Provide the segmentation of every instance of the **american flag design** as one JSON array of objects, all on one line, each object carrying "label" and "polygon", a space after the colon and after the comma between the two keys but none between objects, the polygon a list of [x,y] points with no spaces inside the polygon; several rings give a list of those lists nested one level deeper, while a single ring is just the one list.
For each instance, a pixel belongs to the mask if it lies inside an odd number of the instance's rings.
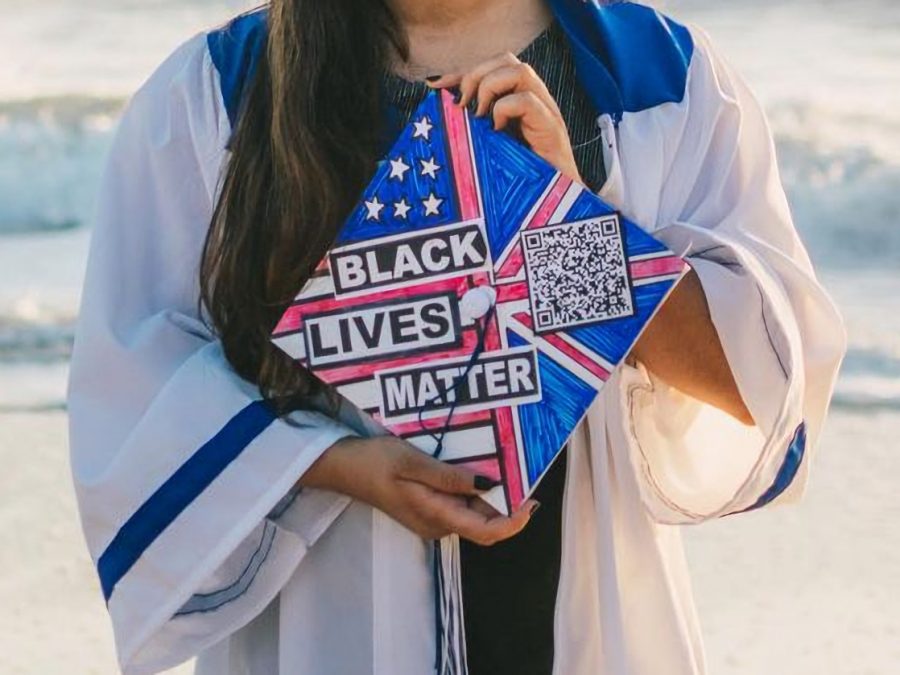
[{"label": "american flag design", "polygon": [[663,300],[687,268],[685,262],[582,185],[565,176],[506,133],[494,131],[488,118],[476,118],[456,105],[448,91],[430,92],[379,166],[328,255],[278,323],[271,338],[283,350],[390,431],[432,454],[442,437],[439,458],[503,481],[488,500],[503,511],[515,509],[527,498]]}]

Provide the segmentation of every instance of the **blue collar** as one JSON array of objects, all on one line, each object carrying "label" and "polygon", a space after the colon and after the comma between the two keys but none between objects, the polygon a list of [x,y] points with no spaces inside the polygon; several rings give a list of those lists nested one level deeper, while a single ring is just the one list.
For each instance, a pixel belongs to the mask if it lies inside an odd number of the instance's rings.
[{"label": "blue collar", "polygon": [[[694,49],[693,41],[687,28],[647,6],[630,2],[599,3],[595,0],[546,0],[567,37],[574,56],[579,80],[600,115],[609,114],[617,123],[626,112],[638,112],[671,102],[680,102],[684,97],[688,72]],[[219,74],[222,94],[231,125],[235,127],[243,94],[264,49],[267,32],[267,11],[262,9],[238,17],[222,28],[209,33],[207,39],[212,60]]]},{"label": "blue collar", "polygon": [[653,9],[637,3],[625,2],[606,4],[580,0],[548,0],[551,9],[567,35],[579,78],[599,114],[609,114],[617,123],[625,112],[639,112],[670,102],[680,102],[684,97],[688,71],[693,53],[693,42],[688,29]]}]

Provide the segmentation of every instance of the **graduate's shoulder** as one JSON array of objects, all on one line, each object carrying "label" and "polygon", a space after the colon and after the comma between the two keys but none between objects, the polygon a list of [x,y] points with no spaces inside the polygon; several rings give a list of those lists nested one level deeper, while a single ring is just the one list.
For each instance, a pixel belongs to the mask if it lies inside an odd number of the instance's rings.
[{"label": "graduate's shoulder", "polygon": [[604,75],[610,79],[607,85],[613,88],[623,112],[638,112],[671,102],[679,102],[684,98],[690,70],[697,46],[692,28],[650,6],[636,2],[586,0],[550,0],[559,19],[567,29],[577,58],[587,61],[595,60],[603,65]]},{"label": "graduate's shoulder", "polygon": [[205,32],[200,32],[184,40],[158,64],[131,97],[130,105],[147,105],[156,102],[161,103],[177,92],[179,88],[187,90],[204,76],[204,71],[209,69],[210,63]]},{"label": "graduate's shoulder", "polygon": [[161,89],[180,82],[193,76],[212,75],[218,80],[217,85],[223,92],[243,83],[251,73],[265,46],[267,28],[267,11],[265,7],[239,14],[222,23],[187,38],[172,51],[154,70],[138,91],[136,95],[159,93]]},{"label": "graduate's shoulder", "polygon": [[126,132],[145,134],[155,145],[188,139],[197,144],[217,144],[227,142],[230,126],[221,84],[221,77],[212,50],[213,35],[223,31],[225,27],[217,27],[209,30],[201,31],[186,39],[162,60],[130,98],[123,114],[122,126]]}]

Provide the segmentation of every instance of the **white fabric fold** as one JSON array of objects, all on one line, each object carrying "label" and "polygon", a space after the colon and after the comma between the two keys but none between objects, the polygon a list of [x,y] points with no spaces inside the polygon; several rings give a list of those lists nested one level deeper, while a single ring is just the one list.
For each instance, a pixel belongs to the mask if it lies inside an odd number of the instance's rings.
[{"label": "white fabric fold", "polygon": [[350,501],[344,496],[314,491],[302,492],[278,518],[268,517],[310,465],[335,441],[358,432],[345,424],[315,411],[293,413],[295,426],[273,416],[254,387],[235,374],[199,316],[197,306],[200,251],[211,216],[228,124],[217,101],[220,88],[202,35],[176,51],[131,100],[115,138],[100,195],[69,382],[70,433],[72,464],[84,531],[107,598],[123,669],[130,673],[153,672],[178,663],[240,628],[274,599],[308,549]]},{"label": "white fabric fold", "polygon": [[[740,392],[757,425],[750,430],[720,412],[678,392],[642,368],[624,365],[620,391],[623,428],[648,510],[662,523],[692,523],[777,502],[798,500],[806,486],[810,458],[821,428],[845,344],[843,326],[833,304],[816,279],[807,255],[795,231],[778,172],[774,146],[761,106],[741,79],[714,52],[703,32],[693,29],[697,44],[675,142],[669,137],[671,160],[658,200],[639,200],[635,194],[624,208],[675,251],[685,256],[700,279],[715,327]],[[632,144],[649,144],[654,136],[636,136],[634,127],[620,139],[624,152],[640,158],[633,170],[641,170],[646,160]]]}]

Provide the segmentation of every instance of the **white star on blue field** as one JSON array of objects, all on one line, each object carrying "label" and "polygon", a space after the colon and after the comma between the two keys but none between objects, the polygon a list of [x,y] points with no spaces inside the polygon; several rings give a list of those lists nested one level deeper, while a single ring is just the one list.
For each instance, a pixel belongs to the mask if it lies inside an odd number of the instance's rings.
[{"label": "white star on blue field", "polygon": [[456,191],[445,132],[441,119],[439,96],[430,96],[417,111],[378,166],[376,173],[358,205],[351,214],[339,239],[340,243],[446,224],[459,221]]}]

